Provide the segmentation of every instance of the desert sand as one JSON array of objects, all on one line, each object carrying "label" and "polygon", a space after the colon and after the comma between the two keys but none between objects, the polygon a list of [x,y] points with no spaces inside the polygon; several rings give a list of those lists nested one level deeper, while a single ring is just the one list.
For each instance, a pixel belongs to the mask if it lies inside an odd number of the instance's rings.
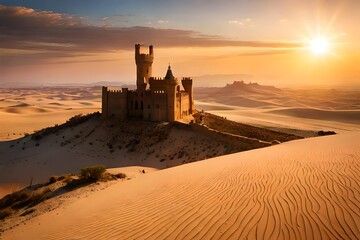
[{"label": "desert sand", "polygon": [[99,87],[60,87],[56,88],[52,87],[44,87],[42,88],[27,88],[5,89],[0,89],[0,140],[10,140],[22,137],[26,133],[30,134],[37,130],[57,124],[61,124],[74,115],[92,112],[99,111],[101,106],[101,93]]},{"label": "desert sand", "polygon": [[360,144],[357,140],[360,136],[358,132],[288,142],[276,146],[229,155],[146,174],[132,180],[117,183],[106,189],[81,198],[64,208],[56,209],[30,221],[3,235],[3,239],[140,239],[238,239],[242,238],[257,239],[355,239],[359,236],[360,224],[360,174]]},{"label": "desert sand", "polygon": [[[87,133],[93,131],[87,124],[58,136],[51,136],[39,146],[23,137],[25,132],[29,133],[56,124],[61,124],[73,115],[98,111],[100,107],[100,88],[50,88],[7,90],[1,88],[0,109],[0,129],[1,179],[0,194],[8,193],[28,184],[31,178],[35,176],[34,182],[44,182],[52,175],[76,171],[81,167],[101,162],[110,167],[112,172],[125,172],[132,180],[116,182],[95,192],[84,189],[59,206],[28,220],[12,229],[4,232],[0,237],[4,239],[166,239],[237,239],[241,238],[258,239],[357,239],[360,233],[360,142],[359,92],[354,90],[287,90],[253,84],[238,83],[229,87],[202,89],[197,90],[196,107],[232,120],[292,133],[299,133],[311,136],[312,131],[327,130],[337,131],[337,135],[297,140],[270,147],[212,158],[213,150],[223,154],[224,147],[202,139],[202,145],[193,155],[204,154],[203,159],[210,158],[200,162],[184,161],[173,154],[179,150],[168,151],[162,148],[161,158],[174,156],[174,162],[160,162],[152,151],[146,159],[141,155],[128,157],[127,152],[118,149],[113,153],[96,148],[94,144],[106,145],[102,138],[113,130],[101,131],[88,137]],[[199,136],[177,136],[176,132],[170,135],[170,142],[182,146],[187,137],[195,139]],[[146,174],[140,173],[145,168]],[[51,201],[61,201],[55,198]]]},{"label": "desert sand", "polygon": [[360,91],[355,89],[354,90],[344,89],[282,89],[271,86],[263,86],[256,83],[246,83],[239,81],[221,88],[201,88],[195,89],[196,99],[196,108],[204,110],[227,118],[236,121],[260,126],[264,126],[276,129],[283,129],[288,128],[296,130],[312,130],[329,129],[339,132],[346,132],[354,130],[360,130]]}]

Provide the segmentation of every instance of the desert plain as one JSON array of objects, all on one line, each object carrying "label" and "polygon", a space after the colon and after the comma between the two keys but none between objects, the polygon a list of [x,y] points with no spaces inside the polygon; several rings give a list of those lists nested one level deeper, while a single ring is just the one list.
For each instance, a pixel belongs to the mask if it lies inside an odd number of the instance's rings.
[{"label": "desert plain", "polygon": [[[40,129],[63,123],[74,115],[101,111],[101,92],[99,87],[55,87],[0,89],[0,197],[32,184],[45,183],[51,176],[78,172],[81,167],[104,163],[110,172],[124,172],[129,179],[95,184],[55,197],[35,206],[32,214],[1,221],[0,239],[233,239],[359,239],[360,229],[360,91],[352,89],[284,89],[241,82],[236,82],[221,88],[195,88],[196,108],[235,121],[303,137],[303,139],[294,140],[263,148],[238,152],[212,139],[174,128],[169,132],[163,145],[157,145],[153,136],[161,135],[166,125],[160,123],[151,131],[143,133],[133,130],[135,125],[125,126],[118,135],[130,140],[134,132],[141,138],[145,134],[149,142],[132,145],[125,151],[119,147],[115,151],[106,144],[106,138],[112,129],[101,127],[101,121],[86,122],[77,127],[49,136],[36,142],[30,140],[30,135]],[[316,136],[320,130],[338,133],[330,136]],[[93,134],[97,126],[103,130]]]}]

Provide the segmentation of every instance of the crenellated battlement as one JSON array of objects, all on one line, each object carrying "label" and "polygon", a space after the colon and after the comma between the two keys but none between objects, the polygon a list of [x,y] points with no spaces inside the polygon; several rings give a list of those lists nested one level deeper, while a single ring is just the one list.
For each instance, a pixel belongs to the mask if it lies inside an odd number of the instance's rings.
[{"label": "crenellated battlement", "polygon": [[152,91],[152,93],[159,94],[164,94],[167,92],[160,90],[155,90],[157,91]]},{"label": "crenellated battlement", "polygon": [[122,90],[107,90],[108,93],[122,93]]},{"label": "crenellated battlement", "polygon": [[103,92],[106,91],[104,92],[111,93],[116,93],[121,94],[125,93],[129,91],[128,88],[116,89],[110,89],[107,87],[103,87]]}]

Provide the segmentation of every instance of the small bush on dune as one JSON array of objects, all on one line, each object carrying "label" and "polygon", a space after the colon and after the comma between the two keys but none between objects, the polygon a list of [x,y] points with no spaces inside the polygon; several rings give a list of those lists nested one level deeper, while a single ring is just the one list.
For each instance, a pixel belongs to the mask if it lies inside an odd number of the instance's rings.
[{"label": "small bush on dune", "polygon": [[36,191],[31,193],[28,198],[22,201],[18,201],[17,203],[12,206],[12,209],[20,209],[24,207],[31,206],[29,207],[34,206],[47,199],[50,197],[51,189],[47,187],[40,191]]},{"label": "small bush on dune", "polygon": [[11,215],[12,213],[12,211],[10,210],[3,210],[5,211],[0,211],[0,220],[2,220]]},{"label": "small bush on dune", "polygon": [[122,173],[121,173],[114,174],[115,177],[121,179],[128,177],[125,175],[127,174]]},{"label": "small bush on dune", "polygon": [[24,192],[18,191],[19,192],[15,192],[6,196],[0,200],[0,209],[3,209],[8,207],[12,205],[17,202],[22,201],[28,198],[29,198],[29,194]]},{"label": "small bush on dune", "polygon": [[318,132],[318,135],[321,136],[333,135],[337,133],[333,131],[324,131],[322,130]]},{"label": "small bush on dune", "polygon": [[81,178],[87,180],[94,180],[96,181],[101,179],[106,170],[104,166],[100,165],[96,166],[93,166],[82,168],[80,172]]},{"label": "small bush on dune", "polygon": [[48,185],[49,184],[50,184],[54,183],[58,181],[58,177],[57,176],[53,176],[51,177],[50,177]]},{"label": "small bush on dune", "polygon": [[27,210],[20,215],[21,216],[25,216],[30,214],[36,211],[34,210],[36,209],[30,209],[28,210]]},{"label": "small bush on dune", "polygon": [[63,175],[61,176],[54,176],[50,177],[49,181],[47,185],[52,184],[56,182],[64,180],[67,176],[68,178],[68,175]]}]

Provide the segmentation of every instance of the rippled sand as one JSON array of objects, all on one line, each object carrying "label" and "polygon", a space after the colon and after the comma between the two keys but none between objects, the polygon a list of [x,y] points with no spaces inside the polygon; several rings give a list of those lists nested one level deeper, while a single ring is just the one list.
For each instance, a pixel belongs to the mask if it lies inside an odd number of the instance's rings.
[{"label": "rippled sand", "polygon": [[78,200],[64,209],[57,209],[39,217],[11,232],[6,232],[5,239],[144,239],[307,239],[358,239],[360,227],[360,151],[359,132],[287,142],[276,146],[224,156],[143,175],[133,180],[118,183],[104,190]]}]

